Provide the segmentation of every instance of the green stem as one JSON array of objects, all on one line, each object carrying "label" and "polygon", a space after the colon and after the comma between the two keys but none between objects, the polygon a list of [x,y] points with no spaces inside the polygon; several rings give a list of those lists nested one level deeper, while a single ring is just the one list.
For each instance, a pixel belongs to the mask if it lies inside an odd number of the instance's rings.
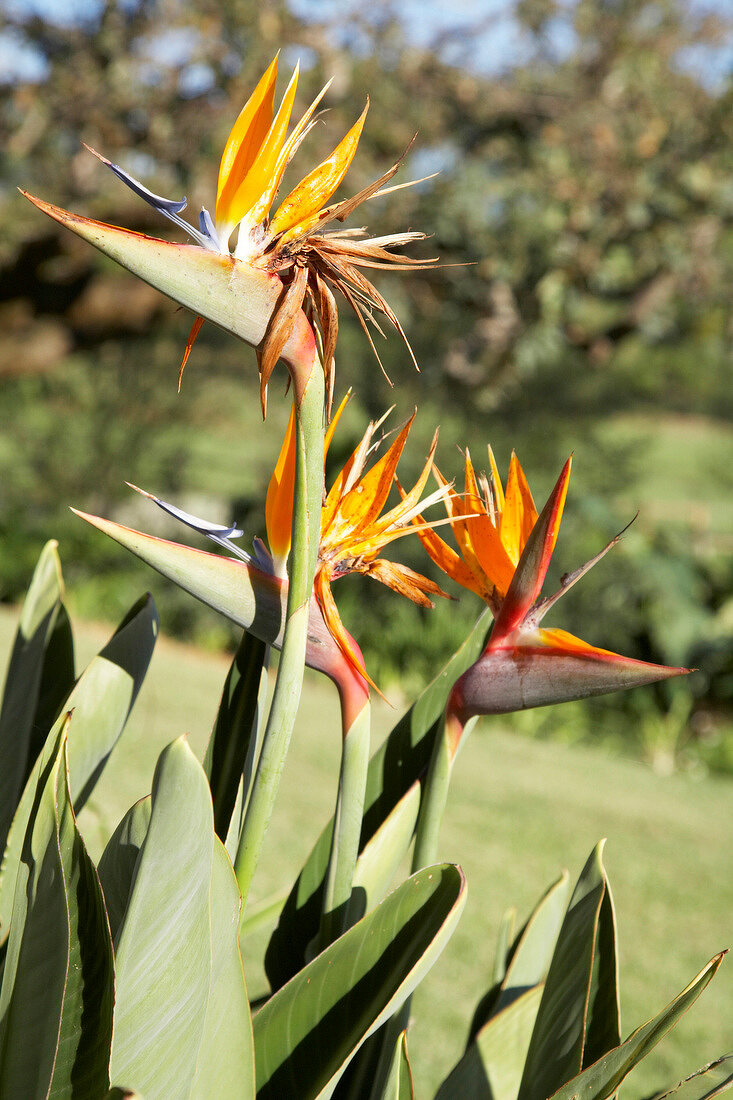
[{"label": "green stem", "polygon": [[322,916],[319,940],[322,949],[349,928],[353,921],[349,909],[354,873],[358,856],[369,759],[370,739],[370,704],[367,698],[362,708],[355,717],[344,737],[330,856],[324,891]]},{"label": "green stem", "polygon": [[475,723],[475,718],[464,723],[453,708],[450,698],[434,743],[432,756],[423,788],[417,824],[411,874],[438,861],[438,837],[446,805],[453,767],[459,746],[465,739]]},{"label": "green stem", "polygon": [[299,703],[304,669],[310,601],[319,544],[321,503],[323,492],[324,382],[323,372],[316,358],[296,412],[296,466],[291,548],[288,568],[289,576],[287,615],[277,676],[254,785],[245,817],[234,866],[244,905],[248,895],[274,805]]},{"label": "green stem", "polygon": [[[459,746],[476,722],[473,718],[464,723],[460,717],[453,690],[449,699],[433,747],[433,751],[422,791],[411,870],[412,874],[438,861],[438,841],[440,828],[446,805],[453,766]],[[381,1083],[385,1081],[397,1037],[409,1024],[412,998],[409,997],[400,1010],[385,1023],[379,1044],[379,1055],[373,1079],[374,1083],[369,1100],[375,1100],[380,1094]]]}]

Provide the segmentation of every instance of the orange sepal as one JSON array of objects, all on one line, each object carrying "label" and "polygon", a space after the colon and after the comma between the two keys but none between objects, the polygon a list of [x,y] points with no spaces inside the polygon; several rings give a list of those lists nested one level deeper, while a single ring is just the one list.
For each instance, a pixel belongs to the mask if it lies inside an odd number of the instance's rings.
[{"label": "orange sepal", "polygon": [[237,222],[230,215],[231,205],[238,188],[251,168],[272,124],[275,88],[277,79],[278,59],[277,54],[240,113],[229,135],[220,163],[217,189],[216,210],[216,221],[222,223]]},{"label": "orange sepal", "polygon": [[537,511],[524,473],[515,453],[512,452],[506,486],[504,502],[499,528],[502,544],[515,567],[537,519]]},{"label": "orange sepal", "polygon": [[524,547],[495,625],[492,637],[495,641],[512,633],[524,619],[540,594],[557,538],[568,488],[572,462],[569,457],[553,490],[536,522]]},{"label": "orange sepal", "polygon": [[536,632],[542,645],[559,652],[581,656],[600,657],[623,660],[628,660],[613,652],[594,646],[560,628],[542,628]]},{"label": "orange sepal", "polygon": [[342,499],[338,509],[338,519],[356,536],[370,522],[380,515],[391,489],[395,472],[415,416],[414,412],[388,450]]},{"label": "orange sepal", "polygon": [[280,205],[271,222],[270,230],[273,237],[282,234],[280,243],[300,237],[308,233],[318,222],[321,209],[336,190],[346,173],[356,152],[369,106],[368,101],[360,117],[331,155],[306,176],[293,190]]},{"label": "orange sepal", "polygon": [[248,173],[236,182],[236,187],[220,218],[217,212],[217,222],[223,221],[234,226],[247,215],[253,225],[258,224],[266,212],[276,189],[273,185],[276,169],[289,123],[297,87],[298,71],[297,65],[278,111],[260,148],[256,159]]},{"label": "orange sepal", "polygon": [[342,622],[330,587],[330,577],[325,568],[320,568],[316,573],[314,584],[314,591],[324,619],[329,631],[346,659],[349,663],[368,684],[383,698],[383,694],[368,674],[363,664],[351,643],[351,637]]},{"label": "orange sepal", "polygon": [[284,565],[291,545],[292,511],[293,507],[296,451],[295,414],[293,405],[279,456],[267,490],[265,511],[268,546],[278,566]]},{"label": "orange sepal", "polygon": [[183,373],[194,344],[204,323],[204,318],[198,315],[194,321],[188,337],[179,371],[178,382],[178,391],[180,394]]}]

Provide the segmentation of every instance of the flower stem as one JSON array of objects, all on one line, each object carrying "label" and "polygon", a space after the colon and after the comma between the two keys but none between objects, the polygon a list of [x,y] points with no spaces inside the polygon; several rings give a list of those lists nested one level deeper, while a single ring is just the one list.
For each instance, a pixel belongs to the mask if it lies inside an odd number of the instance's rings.
[{"label": "flower stem", "polygon": [[437,861],[439,831],[445,809],[453,766],[459,745],[463,737],[473,725],[473,721],[464,724],[452,708],[450,698],[435,740],[431,759],[423,789],[416,829],[416,835],[411,874]]},{"label": "flower stem", "polygon": [[321,503],[323,491],[324,399],[324,378],[320,363],[316,361],[296,407],[296,461],[292,537],[289,565],[287,615],[277,676],[254,785],[245,817],[234,866],[244,905],[260,855],[263,841],[273,809],[299,703],[304,669],[310,601],[319,544]]},{"label": "flower stem", "polygon": [[355,868],[358,856],[369,759],[370,737],[370,706],[368,698],[346,731],[344,737],[330,856],[324,891],[322,917],[319,939],[321,950],[349,928],[352,922],[349,905]]}]

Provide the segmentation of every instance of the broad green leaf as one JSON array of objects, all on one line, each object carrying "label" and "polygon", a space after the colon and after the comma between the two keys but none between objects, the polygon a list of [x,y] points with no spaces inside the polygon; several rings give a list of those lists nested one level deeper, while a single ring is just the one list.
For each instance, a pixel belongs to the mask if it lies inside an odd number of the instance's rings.
[{"label": "broad green leaf", "polygon": [[157,614],[151,597],[147,596],[134,605],[104,649],[91,662],[64,703],[62,712],[50,733],[28,780],[10,829],[0,872],[0,943],[7,936],[19,859],[26,828],[30,815],[38,775],[51,757],[67,712],[73,712],[68,731],[68,749],[71,797],[76,813],[81,808],[97,781],[113,748],[120,736],[143,681],[154,648],[158,626]]},{"label": "broad green leaf", "polygon": [[377,904],[390,888],[398,869],[408,851],[414,833],[420,802],[420,784],[415,782],[408,790],[363,848],[358,858],[354,874],[351,904],[354,919],[358,919]]},{"label": "broad green leaf", "polygon": [[277,919],[285,901],[285,894],[278,894],[254,903],[249,903],[240,921],[240,945],[244,938],[255,933],[261,929],[273,925]]},{"label": "broad green leaf", "polygon": [[0,849],[4,848],[13,815],[35,759],[50,727],[49,712],[58,707],[73,685],[73,646],[68,618],[62,604],[64,589],[56,540],[51,540],[44,548],[40,556],[24,603],[9,662],[0,712]]},{"label": "broad green leaf", "polygon": [[407,1046],[406,1032],[402,1031],[396,1044],[385,1087],[381,1093],[380,1100],[414,1100],[414,1088]]},{"label": "broad green leaf", "polygon": [[41,751],[51,727],[58,717],[64,702],[73,689],[75,681],[75,667],[73,634],[70,620],[65,606],[60,604],[53,629],[48,639],[29,745],[28,772]]},{"label": "broad green leaf", "polygon": [[568,903],[571,882],[565,871],[562,876],[551,886],[537,905],[512,947],[509,964],[502,982],[495,1010],[499,1011],[529,988],[534,987],[545,981]]},{"label": "broad green leaf", "polygon": [[502,916],[497,937],[497,945],[494,960],[493,975],[493,983],[477,1004],[470,1026],[467,1043],[469,1049],[472,1042],[478,1032],[494,1013],[498,997],[501,991],[501,985],[511,958],[512,949],[516,946],[517,940],[513,943],[516,918],[516,907],[509,907]]},{"label": "broad green leaf", "polygon": [[110,838],[99,863],[98,872],[109,920],[112,937],[115,942],[127,907],[139,852],[148,830],[151,813],[151,797],[147,796],[133,805],[124,816]]},{"label": "broad green leaf", "polygon": [[303,1099],[330,1096],[345,1067],[369,1035],[398,1010],[436,960],[453,931],[465,902],[465,880],[460,869],[449,864],[426,868],[410,877],[353,927],[295,975],[290,982],[274,994],[254,1018],[254,1027],[258,1100],[294,1095]]},{"label": "broad green leaf", "polygon": [[518,1096],[520,1100],[536,1100],[538,1096],[548,1097],[581,1070],[596,937],[600,910],[605,888],[605,876],[601,858],[603,841],[591,854],[579,878],[558,936],[529,1048]]},{"label": "broad green leaf", "polygon": [[614,1095],[627,1074],[640,1062],[672,1027],[694,1002],[715,974],[724,956],[724,951],[714,957],[682,992],[655,1017],[633,1032],[626,1041],[569,1081],[552,1094],[552,1100],[607,1100]]},{"label": "broad green leaf", "polygon": [[67,723],[58,736],[55,750],[39,775],[23,851],[14,904],[0,1004],[0,1096],[3,1100],[22,1096],[73,1097],[77,1100],[95,1100],[107,1092],[114,991],[114,970],[112,944],[98,880],[75,824],[68,786],[67,757]]},{"label": "broad green leaf", "polygon": [[495,984],[501,984],[505,976],[510,956],[510,952],[514,937],[514,933],[517,912],[516,907],[509,907],[502,916],[497,936],[497,944],[495,956],[493,977]]},{"label": "broad green leaf", "polygon": [[257,736],[261,685],[267,683],[267,645],[246,631],[242,638],[226,680],[215,724],[207,750],[204,766],[209,779],[214,807],[215,828],[218,836],[225,842],[236,804],[239,787],[244,775],[244,790],[249,790],[257,758]]},{"label": "broad green leaf", "polygon": [[[372,757],[369,767],[360,847],[362,851],[427,768],[431,757],[433,741],[451,689],[458,678],[476,659],[482,650],[491,619],[488,610],[480,616],[466,640],[394,728],[389,736]],[[290,893],[266,953],[266,971],[273,989],[277,989],[302,967],[306,959],[308,945],[319,929],[323,886],[330,852],[332,820],[319,837]],[[397,814],[408,813],[404,806]]]},{"label": "broad green leaf", "polygon": [[[238,940],[241,905],[241,898],[231,862],[221,842],[215,836],[210,894],[210,917],[211,985],[195,1077],[190,1096],[205,1100],[215,1097],[236,1097],[240,1100],[255,1097],[254,1050],[250,1010]],[[241,1042],[233,1043],[238,1028],[241,1032]]]},{"label": "broad green leaf", "polygon": [[710,1100],[733,1088],[733,1054],[729,1054],[702,1068],[692,1075],[679,1083],[675,1087],[660,1095],[656,1100]]},{"label": "broad green leaf", "polygon": [[609,882],[606,877],[604,894],[599,915],[591,980],[582,1068],[589,1066],[621,1043],[620,1020],[620,1005],[615,911]]},{"label": "broad green leaf", "polygon": [[500,928],[495,967],[495,983],[477,1005],[469,1031],[469,1044],[492,1017],[528,990],[544,983],[567,905],[569,892],[569,878],[566,871],[562,876],[547,890],[514,940],[509,942],[513,932],[516,910],[512,908],[504,914]]},{"label": "broad green leaf", "polygon": [[[495,1014],[478,1032],[462,1057],[436,1094],[436,1100],[460,1100],[466,1096],[474,1100],[516,1100],[528,1049],[542,994],[542,986],[539,985],[524,992]],[[534,1100],[541,1095],[536,1092]]]},{"label": "broad green leaf", "polygon": [[241,1084],[242,1096],[252,1095],[252,1055],[248,1008],[238,944],[239,897],[231,867],[214,834],[212,804],[206,776],[183,738],[166,747],[159,759],[153,782],[150,822],[138,856],[131,893],[117,939],[117,973],[114,1030],[110,1068],[112,1080],[138,1090],[149,1100],[227,1095],[217,1091],[221,1073]]}]

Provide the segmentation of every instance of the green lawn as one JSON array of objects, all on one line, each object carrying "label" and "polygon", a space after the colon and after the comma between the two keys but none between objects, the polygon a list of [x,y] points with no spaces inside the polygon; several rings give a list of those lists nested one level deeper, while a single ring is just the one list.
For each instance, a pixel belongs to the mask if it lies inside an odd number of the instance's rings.
[{"label": "green lawn", "polygon": [[[443,837],[443,858],[460,862],[469,876],[468,904],[457,933],[415,998],[410,1044],[418,1095],[426,1098],[459,1054],[474,1005],[488,984],[498,922],[504,908],[515,903],[520,918],[564,865],[576,876],[597,838],[607,836],[606,862],[614,889],[620,932],[623,1026],[626,1034],[675,995],[716,951],[731,943],[733,900],[731,872],[733,785],[726,780],[661,777],[635,761],[611,758],[602,751],[527,740],[511,733],[505,720],[478,728],[458,762]],[[227,668],[226,660],[162,639],[126,733],[79,822],[95,857],[124,809],[149,790],[155,759],[163,744],[186,731],[196,752],[202,754]],[[339,740],[334,692],[314,677],[308,679],[302,712],[284,778],[280,801],[257,879],[255,895],[261,898],[288,885],[330,812],[335,789]],[[624,1096],[642,1098],[733,1046],[733,967],[725,966],[692,1011],[631,1079]],[[96,625],[77,630],[79,665],[104,642],[110,631]],[[255,942],[245,960],[252,993],[263,987]],[[0,608],[0,649],[9,650],[16,614]],[[375,736],[383,735],[397,713],[376,706]]]}]

